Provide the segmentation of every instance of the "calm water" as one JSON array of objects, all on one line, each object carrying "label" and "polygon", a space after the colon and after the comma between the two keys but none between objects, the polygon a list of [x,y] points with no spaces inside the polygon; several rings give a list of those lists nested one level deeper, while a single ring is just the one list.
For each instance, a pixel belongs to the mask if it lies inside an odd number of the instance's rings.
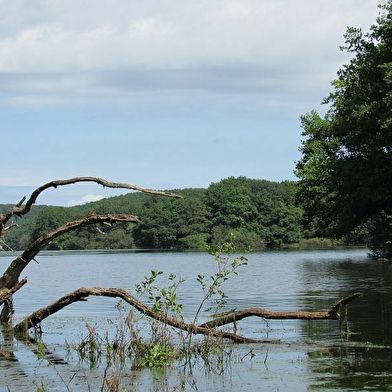
[{"label": "calm water", "polygon": [[[348,340],[341,337],[338,321],[265,321],[254,317],[240,322],[240,333],[249,337],[264,339],[281,339],[282,344],[276,345],[268,344],[230,345],[232,360],[223,374],[206,373],[199,369],[193,375],[183,374],[182,369],[131,371],[126,381],[127,391],[150,391],[195,390],[202,391],[308,391],[315,390],[338,391],[392,391],[392,264],[375,262],[367,259],[365,249],[331,251],[265,252],[250,254],[248,265],[241,268],[238,276],[233,276],[224,290],[229,298],[227,308],[263,307],[269,310],[325,310],[346,295],[360,291],[364,296],[350,304],[348,314],[350,334]],[[210,275],[217,271],[212,256],[198,253],[148,253],[136,252],[108,253],[47,253],[38,255],[39,264],[31,262],[22,275],[28,277],[28,284],[15,295],[16,321],[35,310],[82,286],[99,286],[124,288],[134,291],[134,286],[153,270],[160,270],[180,276],[186,280],[180,291],[181,301],[185,306],[185,315],[191,319],[203,295],[195,278],[199,274]],[[46,359],[37,359],[31,346],[8,340],[4,332],[0,340],[0,391],[36,391],[42,381],[47,390],[100,390],[102,379],[102,369],[91,370],[80,366],[76,358],[67,352],[65,342],[76,342],[86,333],[85,322],[106,328],[109,320],[115,320],[118,315],[116,299],[90,298],[87,302],[75,303],[43,322],[43,339],[55,357],[69,363],[50,365]],[[0,253],[0,272],[4,271],[13,257],[5,253]],[[159,282],[167,287],[168,281],[163,277]],[[255,356],[246,355],[251,351]]]}]

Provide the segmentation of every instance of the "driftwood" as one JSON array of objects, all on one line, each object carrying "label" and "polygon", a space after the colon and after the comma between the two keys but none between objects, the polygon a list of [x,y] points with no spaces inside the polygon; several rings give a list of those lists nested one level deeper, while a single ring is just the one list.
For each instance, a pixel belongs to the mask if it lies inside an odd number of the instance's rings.
[{"label": "driftwood", "polygon": [[96,296],[117,297],[122,299],[142,313],[147,315],[154,319],[165,323],[175,328],[187,331],[194,334],[201,334],[213,336],[217,336],[239,342],[256,342],[256,340],[247,338],[237,334],[223,331],[217,331],[207,328],[184,322],[180,320],[154,311],[142,302],[132,296],[130,292],[125,289],[93,287],[85,287],[74,291],[66,295],[44,308],[42,308],[33,313],[15,326],[13,330],[17,333],[26,333],[28,329],[37,326],[41,321],[65,307],[74,302],[86,300],[88,296]]},{"label": "driftwood", "polygon": [[37,326],[41,321],[72,303],[79,301],[84,301],[90,296],[97,296],[116,297],[120,298],[142,313],[154,319],[176,328],[186,331],[189,333],[220,337],[241,343],[260,342],[260,340],[247,338],[238,334],[214,329],[215,327],[224,325],[238,321],[247,317],[254,316],[271,319],[339,319],[339,310],[353,300],[362,296],[360,293],[353,294],[341,300],[325,312],[271,312],[261,308],[253,308],[247,309],[233,313],[227,316],[217,318],[201,325],[197,325],[190,323],[186,323],[181,320],[156,312],[135,297],[127,290],[114,288],[89,287],[85,287],[74,291],[66,295],[49,305],[34,312],[14,327],[14,331],[19,334],[25,334],[29,329]]},{"label": "driftwood", "polygon": [[17,282],[14,286],[9,289],[4,288],[0,290],[0,305],[4,303],[7,300],[17,291],[25,284],[27,283],[27,278],[23,278],[21,281]]},{"label": "driftwood", "polygon": [[29,263],[31,260],[35,260],[35,256],[47,245],[53,240],[65,233],[87,225],[102,223],[125,222],[139,222],[136,216],[123,214],[117,215],[99,215],[92,213],[90,215],[82,219],[69,222],[46,234],[40,237],[30,245],[28,247],[23,253],[12,261],[0,279],[0,304],[3,304],[3,308],[0,316],[0,322],[10,322],[13,312],[11,301],[1,301],[3,294],[7,300],[9,297],[8,293],[12,292],[11,295],[21,288],[27,281],[19,281],[20,274]]},{"label": "driftwood", "polygon": [[28,248],[19,256],[11,262],[11,263],[0,279],[0,288],[11,288],[16,284],[19,278],[20,274],[30,261],[33,260],[38,253],[53,240],[67,232],[74,230],[80,227],[102,223],[125,222],[130,222],[137,223],[138,221],[137,217],[133,215],[120,214],[118,215],[98,215],[94,213],[90,213],[87,217],[77,220],[69,222],[46,234],[40,237],[28,246]]}]

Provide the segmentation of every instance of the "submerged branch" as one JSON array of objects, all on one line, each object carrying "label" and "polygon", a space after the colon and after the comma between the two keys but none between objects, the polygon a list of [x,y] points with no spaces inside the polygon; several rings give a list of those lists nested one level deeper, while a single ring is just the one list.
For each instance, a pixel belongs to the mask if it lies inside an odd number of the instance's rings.
[{"label": "submerged branch", "polygon": [[66,295],[44,308],[38,310],[27,317],[13,328],[16,333],[27,333],[28,329],[37,326],[41,321],[72,303],[79,301],[85,301],[90,296],[95,296],[118,297],[122,299],[140,312],[147,315],[152,318],[165,323],[173,327],[195,334],[200,334],[225,338],[237,342],[259,342],[258,340],[250,339],[237,334],[223,331],[219,331],[187,323],[169,316],[156,312],[142,302],[132,296],[130,292],[125,289],[93,287],[85,287],[74,291]]},{"label": "submerged branch", "polygon": [[183,330],[193,334],[200,334],[225,338],[233,341],[242,343],[247,342],[259,342],[261,341],[244,337],[238,334],[213,329],[214,328],[241,320],[247,317],[254,316],[265,318],[284,319],[330,319],[339,320],[339,309],[353,300],[362,296],[360,293],[356,293],[341,300],[327,311],[323,312],[271,312],[261,308],[251,308],[236,312],[226,316],[215,319],[201,325],[197,325],[190,323],[186,323],[180,320],[155,311],[136,298],[128,291],[124,289],[93,287],[83,287],[66,295],[44,308],[38,310],[27,317],[21,322],[14,327],[15,332],[20,333],[27,333],[28,329],[34,327],[46,318],[74,302],[87,300],[89,296],[119,297],[123,300],[142,313],[154,319],[162,322],[175,328]]},{"label": "submerged branch", "polygon": [[340,320],[340,315],[339,313],[341,308],[357,298],[363,297],[361,293],[355,293],[344,298],[339,301],[328,310],[320,312],[300,311],[291,311],[287,312],[271,311],[261,308],[250,308],[230,313],[222,317],[217,318],[200,325],[201,327],[208,328],[214,328],[233,323],[248,317],[254,316],[266,319],[299,319],[318,320],[323,319]]}]

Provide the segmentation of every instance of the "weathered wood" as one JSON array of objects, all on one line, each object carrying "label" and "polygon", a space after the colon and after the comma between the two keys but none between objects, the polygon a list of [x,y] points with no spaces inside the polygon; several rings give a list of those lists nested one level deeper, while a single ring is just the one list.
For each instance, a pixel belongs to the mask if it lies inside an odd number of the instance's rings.
[{"label": "weathered wood", "polygon": [[141,187],[141,186],[125,183],[111,182],[98,177],[83,176],[62,180],[55,180],[47,183],[39,187],[33,191],[29,199],[26,202],[26,197],[23,198],[5,214],[0,215],[0,238],[3,234],[6,224],[13,215],[22,216],[28,213],[31,209],[32,205],[36,203],[38,196],[48,188],[56,188],[59,186],[63,186],[83,182],[94,182],[108,188],[127,189],[147,193],[164,196],[178,198],[182,198],[182,196],[171,192],[150,189]]},{"label": "weathered wood", "polygon": [[25,278],[15,284],[14,286],[9,289],[5,288],[1,288],[0,291],[0,306],[25,284],[27,283],[27,278]]},{"label": "weathered wood", "polygon": [[[119,297],[136,309],[154,319],[176,328],[195,334],[217,336],[239,342],[261,342],[258,340],[250,339],[234,333],[217,330],[215,328],[253,316],[272,319],[331,319],[338,320],[340,309],[353,300],[360,297],[361,293],[356,293],[341,300],[327,311],[323,312],[305,312],[301,311],[285,312],[273,312],[260,308],[251,308],[233,312],[219,317],[201,325],[192,324],[157,312],[132,296],[130,292],[124,289],[91,287],[89,288],[81,288],[62,297],[48,306],[37,310],[14,327],[14,332],[27,333],[28,329],[37,326],[41,321],[74,302],[87,300],[89,296]],[[86,225],[117,222],[139,222],[136,216],[126,214],[108,215],[99,215],[93,213],[81,219],[69,222],[40,237],[30,244],[24,252],[13,260],[0,279],[0,303],[3,307],[0,317],[0,321],[10,322],[13,310],[12,295],[27,282],[26,278],[19,281],[20,274],[35,256],[53,240],[65,233]],[[121,188],[170,197],[181,198],[182,196],[169,192],[152,190],[129,184],[110,182],[97,177],[77,177],[69,179],[53,181],[45,184],[34,191],[28,200],[24,197],[5,214],[0,214],[0,239],[4,232],[17,224],[6,225],[11,217],[24,215],[28,213],[40,194],[48,188],[84,182],[94,182],[108,188]]]},{"label": "weathered wood", "polygon": [[214,328],[228,324],[234,323],[245,318],[253,316],[269,319],[303,319],[318,320],[325,319],[340,320],[340,314],[339,314],[341,307],[345,306],[350,302],[357,298],[359,298],[363,295],[360,293],[355,293],[344,298],[339,301],[327,311],[309,312],[311,311],[291,311],[287,312],[271,311],[261,308],[250,308],[230,313],[207,322],[201,325],[201,327],[210,328]]},{"label": "weathered wood", "polygon": [[12,295],[28,282],[26,277],[9,289],[5,288],[0,289],[0,303],[3,307],[0,314],[0,321],[10,323],[12,322],[13,314],[13,302]]},{"label": "weathered wood", "polygon": [[259,342],[258,340],[250,339],[237,334],[223,331],[219,331],[184,322],[178,319],[156,312],[142,302],[137,299],[127,290],[114,288],[90,287],[82,287],[62,297],[48,306],[37,310],[15,326],[13,330],[17,333],[26,333],[29,329],[38,325],[41,321],[72,303],[79,301],[85,301],[90,296],[119,297],[136,309],[154,319],[165,323],[175,328],[187,331],[194,334],[200,334],[225,338],[237,342]]},{"label": "weathered wood", "polygon": [[[85,218],[66,223],[66,224],[40,237],[31,244],[28,247],[23,253],[13,260],[7,269],[0,278],[0,290],[10,290],[17,287],[19,279],[21,273],[31,260],[47,245],[53,240],[65,233],[86,225],[102,223],[123,222],[139,222],[136,216],[126,214],[114,215],[98,215],[93,213]],[[94,182],[108,188],[117,188],[126,189],[169,197],[182,198],[182,196],[174,193],[145,188],[135,185],[124,183],[110,182],[104,179],[97,177],[77,177],[68,179],[51,181],[36,189],[25,204],[26,198],[25,196],[5,214],[0,214],[0,239],[2,239],[5,231],[17,225],[13,222],[10,226],[6,226],[7,222],[14,216],[23,216],[29,212],[40,194],[49,188],[84,182]],[[0,302],[4,306],[0,315],[0,321],[4,322],[10,320],[10,315],[13,311],[12,306],[11,296],[8,296],[6,301]]]},{"label": "weathered wood", "polygon": [[48,306],[40,309],[30,315],[14,327],[15,333],[27,333],[28,329],[34,327],[46,318],[74,302],[86,300],[90,296],[119,297],[136,309],[154,319],[178,329],[186,331],[193,334],[201,334],[211,336],[217,336],[237,342],[261,342],[258,340],[247,338],[238,334],[214,329],[214,328],[241,320],[247,317],[254,316],[265,318],[288,319],[338,319],[338,310],[343,306],[355,299],[360,297],[361,293],[357,293],[343,299],[326,312],[270,312],[260,308],[251,308],[236,312],[227,316],[216,319],[201,325],[197,325],[190,323],[186,323],[181,320],[156,312],[142,302],[137,299],[127,290],[114,288],[90,287],[82,287],[62,297]]}]

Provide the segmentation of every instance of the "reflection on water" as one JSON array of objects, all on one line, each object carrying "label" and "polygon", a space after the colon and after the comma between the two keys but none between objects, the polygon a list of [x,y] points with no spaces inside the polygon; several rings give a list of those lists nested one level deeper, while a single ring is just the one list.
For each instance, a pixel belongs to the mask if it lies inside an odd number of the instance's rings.
[{"label": "reflection on water", "polygon": [[[159,372],[133,372],[127,376],[129,390],[182,390],[241,391],[304,391],[319,389],[334,391],[353,390],[391,390],[392,380],[391,358],[392,334],[391,302],[392,298],[392,264],[369,261],[363,248],[358,250],[320,251],[264,252],[250,254],[248,266],[240,268],[238,276],[232,277],[224,290],[228,297],[228,308],[264,307],[269,310],[308,310],[313,311],[326,310],[342,297],[360,291],[364,297],[351,303],[348,312],[348,338],[341,338],[339,322],[333,321],[315,321],[247,319],[239,323],[240,333],[253,338],[282,339],[282,345],[249,345],[231,346],[235,359],[223,376],[208,374],[182,374],[182,369],[166,369]],[[82,286],[120,287],[134,291],[134,286],[153,270],[162,270],[166,274],[173,273],[186,279],[180,290],[180,300],[185,306],[185,316],[191,320],[203,296],[195,277],[199,274],[209,276],[216,272],[216,265],[210,255],[195,253],[96,252],[92,253],[74,252],[65,253],[47,252],[38,257],[39,264],[31,263],[24,272],[29,282],[15,295],[16,321],[35,310]],[[75,303],[43,322],[44,340],[51,348],[56,366],[48,366],[46,359],[38,359],[29,346],[15,341],[4,332],[0,341],[0,356],[1,390],[38,390],[37,386],[44,378],[46,390],[65,390],[59,375],[68,382],[70,390],[86,390],[86,380],[95,380],[100,385],[102,378],[102,369],[81,369],[66,347],[65,342],[76,342],[85,331],[85,322],[106,328],[108,320],[117,318],[116,299],[102,298],[90,298],[87,302]],[[0,273],[6,268],[13,257],[5,253],[0,253]],[[160,277],[160,285],[169,285],[166,277]],[[67,359],[68,365],[60,365],[62,359]],[[251,360],[248,354],[251,350],[255,355]]]},{"label": "reflection on water", "polygon": [[323,389],[346,390],[353,390],[357,391],[364,390],[386,391],[390,390],[392,384],[391,365],[391,350],[387,348],[369,347],[349,347],[343,345],[309,353],[311,359],[310,365],[315,375],[312,385]]}]

